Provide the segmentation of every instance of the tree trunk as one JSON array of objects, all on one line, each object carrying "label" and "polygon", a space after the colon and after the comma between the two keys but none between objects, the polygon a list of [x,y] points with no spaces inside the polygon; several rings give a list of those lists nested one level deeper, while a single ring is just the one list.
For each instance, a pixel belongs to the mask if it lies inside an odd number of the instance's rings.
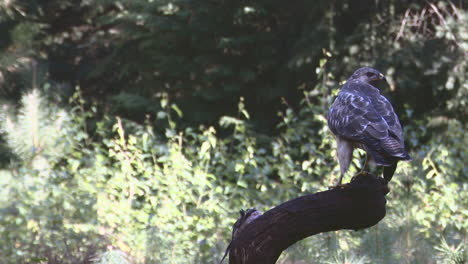
[{"label": "tree trunk", "polygon": [[357,176],[352,182],[341,187],[326,191],[303,196],[286,202],[262,214],[258,211],[250,209],[247,215],[241,212],[242,218],[234,225],[233,240],[228,248],[229,254],[229,264],[235,264],[239,263],[246,264],[271,264],[276,262],[282,251],[296,242],[305,238],[319,233],[343,229],[349,229],[356,230],[370,227],[378,223],[386,215],[385,207],[386,203],[385,196],[388,192],[388,188],[383,180],[371,175]]}]

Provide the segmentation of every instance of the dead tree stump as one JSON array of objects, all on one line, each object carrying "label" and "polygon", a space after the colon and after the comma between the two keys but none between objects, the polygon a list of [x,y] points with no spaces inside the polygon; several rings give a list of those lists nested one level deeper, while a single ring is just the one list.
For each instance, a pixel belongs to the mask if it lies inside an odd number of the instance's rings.
[{"label": "dead tree stump", "polygon": [[288,201],[262,214],[251,209],[234,225],[233,239],[229,247],[229,264],[272,264],[276,262],[282,251],[296,242],[305,238],[319,233],[345,229],[357,230],[371,227],[384,218],[386,212],[385,208],[386,202],[385,196],[389,190],[383,179],[370,175],[365,175],[357,177],[343,187],[304,196]]}]

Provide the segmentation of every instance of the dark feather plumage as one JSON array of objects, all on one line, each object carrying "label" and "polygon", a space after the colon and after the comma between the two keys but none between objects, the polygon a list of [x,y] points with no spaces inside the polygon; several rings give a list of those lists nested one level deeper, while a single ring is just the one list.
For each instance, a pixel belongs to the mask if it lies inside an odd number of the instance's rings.
[{"label": "dark feather plumage", "polygon": [[[371,80],[382,79],[383,75],[376,70],[371,68],[361,68],[355,72],[349,80],[345,83],[331,107],[327,117],[328,124],[333,133],[343,141],[347,141],[354,147],[359,147],[364,149],[370,155],[377,165],[388,167],[396,167],[396,163],[400,160],[410,160],[410,157],[405,149],[402,129],[399,120],[390,103],[385,97],[381,95],[378,89],[370,84]],[[394,169],[391,173],[387,170],[387,178],[391,178],[390,174],[393,175]]]}]

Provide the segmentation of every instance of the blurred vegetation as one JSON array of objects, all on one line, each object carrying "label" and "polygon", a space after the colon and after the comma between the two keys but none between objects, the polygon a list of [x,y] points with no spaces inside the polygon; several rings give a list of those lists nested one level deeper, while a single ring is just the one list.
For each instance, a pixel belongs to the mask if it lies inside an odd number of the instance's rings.
[{"label": "blurred vegetation", "polygon": [[[0,2],[0,237],[0,258],[2,263],[218,263],[230,239],[230,230],[239,209],[253,207],[264,210],[304,194],[325,190],[336,181],[339,171],[335,157],[335,142],[325,122],[326,112],[343,81],[359,66],[373,66],[386,74],[389,84],[380,86],[382,92],[391,100],[403,123],[413,162],[401,164],[391,184],[387,215],[377,226],[360,232],[343,231],[316,235],[294,245],[281,256],[279,263],[465,263],[467,258],[465,248],[468,211],[467,127],[468,105],[467,57],[468,51],[468,11],[464,1],[406,1],[400,0],[378,1],[281,1],[275,0],[237,1],[137,0],[17,1]],[[350,170],[356,173],[360,153],[355,153],[356,166]]]}]

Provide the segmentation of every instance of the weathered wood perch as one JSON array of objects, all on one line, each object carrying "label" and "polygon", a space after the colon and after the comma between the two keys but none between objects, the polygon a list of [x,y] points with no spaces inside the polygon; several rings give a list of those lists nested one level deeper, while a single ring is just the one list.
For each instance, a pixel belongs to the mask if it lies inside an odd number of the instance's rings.
[{"label": "weathered wood perch", "polygon": [[384,180],[371,175],[357,176],[345,187],[303,196],[286,202],[262,214],[251,208],[234,226],[233,239],[229,247],[229,264],[271,264],[276,262],[282,251],[296,242],[305,238],[319,233],[343,229],[359,230],[370,227],[378,223],[386,215],[385,207],[386,203],[385,196],[389,190]]}]

